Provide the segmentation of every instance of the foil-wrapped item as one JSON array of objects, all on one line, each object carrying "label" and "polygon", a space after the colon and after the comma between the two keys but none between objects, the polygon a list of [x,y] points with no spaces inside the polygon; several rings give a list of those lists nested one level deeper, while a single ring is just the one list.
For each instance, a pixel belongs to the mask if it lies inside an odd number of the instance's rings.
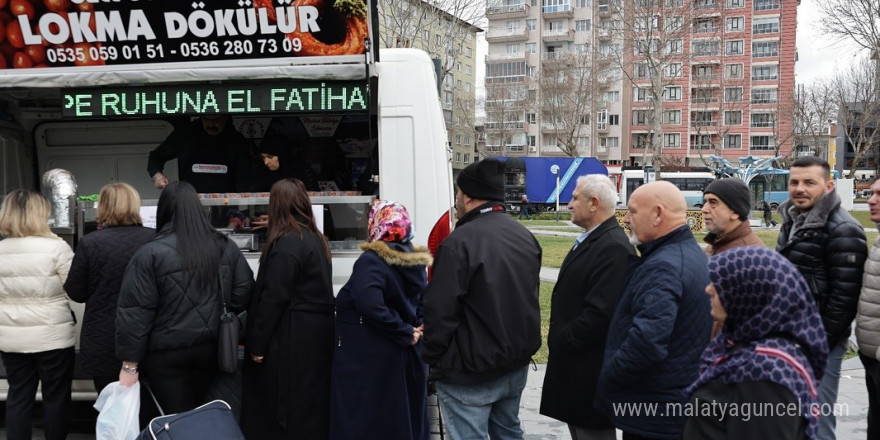
[{"label": "foil-wrapped item", "polygon": [[[42,177],[42,181],[43,195],[47,198],[50,203],[52,211],[50,221],[56,227],[71,227],[71,210],[74,209],[73,202],[77,193],[77,183],[72,173],[64,169],[56,168],[45,172]],[[73,200],[70,196],[74,196]]]}]

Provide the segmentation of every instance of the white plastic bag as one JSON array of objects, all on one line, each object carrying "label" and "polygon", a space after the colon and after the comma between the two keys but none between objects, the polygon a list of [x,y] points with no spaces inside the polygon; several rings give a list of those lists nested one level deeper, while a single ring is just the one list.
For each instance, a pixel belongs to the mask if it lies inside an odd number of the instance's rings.
[{"label": "white plastic bag", "polygon": [[134,440],[140,433],[138,416],[140,404],[140,382],[136,382],[132,387],[121,386],[119,382],[113,382],[104,388],[94,404],[94,408],[99,411],[96,426],[96,440]]}]

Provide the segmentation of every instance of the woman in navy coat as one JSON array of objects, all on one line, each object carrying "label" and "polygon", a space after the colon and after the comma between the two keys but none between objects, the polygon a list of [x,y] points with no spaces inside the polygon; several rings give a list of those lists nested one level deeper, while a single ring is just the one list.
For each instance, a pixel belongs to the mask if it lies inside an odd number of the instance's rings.
[{"label": "woman in navy coat", "polygon": [[422,332],[421,295],[427,283],[426,268],[432,260],[426,249],[411,245],[412,229],[410,217],[403,206],[392,202],[378,201],[372,207],[369,220],[369,240],[360,247],[365,251],[355,263],[350,280],[340,291],[336,300],[336,332],[332,377],[330,438],[334,440],[379,438],[402,440],[428,438],[426,366],[421,359],[419,342]]}]

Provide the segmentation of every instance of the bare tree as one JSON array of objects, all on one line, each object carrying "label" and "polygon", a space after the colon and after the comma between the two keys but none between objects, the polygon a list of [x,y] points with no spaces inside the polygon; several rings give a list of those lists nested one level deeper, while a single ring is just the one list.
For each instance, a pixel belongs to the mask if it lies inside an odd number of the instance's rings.
[{"label": "bare tree", "polygon": [[442,82],[449,73],[453,71],[461,60],[463,43],[472,37],[475,23],[480,22],[485,14],[485,3],[477,0],[380,0],[378,8],[379,19],[384,27],[380,37],[383,47],[418,47],[428,52],[432,57],[440,60],[441,69],[439,78]]},{"label": "bare tree", "polygon": [[508,147],[520,147],[525,148],[525,109],[530,107],[528,91],[525,83],[513,84],[513,85],[502,82],[493,82],[491,77],[487,77],[485,105],[486,117],[485,131],[486,135],[486,148],[480,155],[495,155],[508,152]]},{"label": "bare tree", "polygon": [[597,105],[599,100],[597,95],[607,85],[597,73],[608,66],[604,59],[594,59],[590,51],[562,52],[545,52],[539,81],[542,95],[541,101],[535,103],[538,111],[542,116],[542,124],[546,125],[555,140],[557,148],[567,155],[573,157],[592,154],[589,141],[591,133],[590,114]]},{"label": "bare tree", "polygon": [[831,82],[824,80],[818,80],[806,85],[799,85],[795,99],[794,136],[793,140],[796,147],[808,146],[815,156],[824,156],[826,152],[827,142],[830,135],[831,121],[835,119],[838,112],[836,92]]},{"label": "bare tree", "polygon": [[861,47],[873,53],[880,48],[880,12],[880,0],[822,0],[816,2],[821,12],[821,21],[822,29],[826,34],[836,38],[840,41],[849,40]]},{"label": "bare tree", "polygon": [[600,14],[603,7],[610,9],[610,19],[600,21],[601,28],[611,31],[613,40],[624,43],[610,45],[611,50],[601,51],[619,68],[635,89],[634,111],[645,111],[649,128],[648,136],[636,136],[632,147],[645,149],[643,162],[647,162],[648,149],[651,149],[651,162],[656,162],[661,153],[663,144],[663,128],[662,117],[664,100],[682,100],[683,91],[687,88],[687,81],[680,73],[687,64],[688,56],[683,44],[690,35],[695,14],[691,10],[691,2],[680,0],[599,0]]},{"label": "bare tree", "polygon": [[853,177],[857,168],[867,157],[869,152],[875,151],[880,140],[880,133],[877,129],[880,124],[880,102],[876,98],[875,92],[877,85],[873,61],[866,58],[840,74],[834,79],[833,86],[837,93],[838,109],[838,123],[843,129],[846,140],[853,148],[853,159],[843,165],[850,170],[848,177]]}]

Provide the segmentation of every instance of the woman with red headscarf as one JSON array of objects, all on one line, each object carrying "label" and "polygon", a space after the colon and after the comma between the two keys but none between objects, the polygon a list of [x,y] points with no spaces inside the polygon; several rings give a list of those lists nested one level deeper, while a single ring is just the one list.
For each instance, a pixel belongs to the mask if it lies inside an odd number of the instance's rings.
[{"label": "woman with red headscarf", "polygon": [[403,205],[386,201],[376,201],[371,209],[368,225],[369,241],[361,246],[364,252],[355,263],[351,277],[336,297],[336,335],[331,384],[331,421],[330,438],[334,440],[371,438],[424,440],[428,438],[426,366],[421,359],[419,342],[422,332],[421,295],[427,283],[426,266],[433,262],[426,248],[412,246],[412,221]]}]

